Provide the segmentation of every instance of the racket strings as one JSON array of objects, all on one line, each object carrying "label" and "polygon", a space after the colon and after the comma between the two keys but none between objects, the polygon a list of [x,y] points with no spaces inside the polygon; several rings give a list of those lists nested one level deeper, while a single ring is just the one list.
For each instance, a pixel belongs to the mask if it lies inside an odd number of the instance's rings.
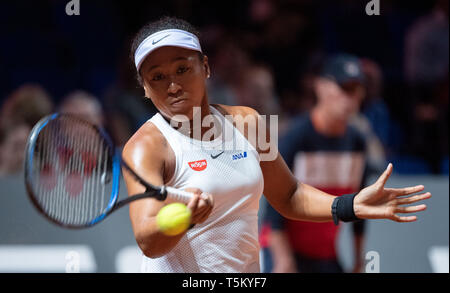
[{"label": "racket strings", "polygon": [[65,225],[85,225],[93,221],[105,211],[109,202],[112,188],[111,183],[112,153],[111,148],[97,130],[89,124],[77,119],[62,116],[49,122],[41,131],[37,139],[33,158],[34,184],[35,196],[39,205],[49,217]]}]

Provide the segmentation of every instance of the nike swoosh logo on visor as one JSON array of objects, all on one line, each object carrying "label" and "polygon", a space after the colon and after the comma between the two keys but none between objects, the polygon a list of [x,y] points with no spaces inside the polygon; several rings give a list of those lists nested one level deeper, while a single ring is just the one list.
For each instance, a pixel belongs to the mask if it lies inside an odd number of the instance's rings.
[{"label": "nike swoosh logo on visor", "polygon": [[161,41],[162,40],[168,37],[169,36],[171,35],[169,34],[156,41],[154,40],[152,41],[152,45],[154,45]]},{"label": "nike swoosh logo on visor", "polygon": [[215,156],[211,154],[211,158],[214,159],[215,159],[220,156],[220,155],[224,153],[224,151],[222,151],[222,152],[216,155]]}]

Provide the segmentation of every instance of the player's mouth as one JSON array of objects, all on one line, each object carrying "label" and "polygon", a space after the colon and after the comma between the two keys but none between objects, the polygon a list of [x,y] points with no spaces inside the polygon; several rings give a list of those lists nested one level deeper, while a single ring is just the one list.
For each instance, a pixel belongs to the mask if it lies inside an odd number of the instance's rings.
[{"label": "player's mouth", "polygon": [[171,107],[172,106],[175,106],[183,104],[188,101],[186,100],[188,99],[181,98],[179,99],[175,99],[170,102]]}]

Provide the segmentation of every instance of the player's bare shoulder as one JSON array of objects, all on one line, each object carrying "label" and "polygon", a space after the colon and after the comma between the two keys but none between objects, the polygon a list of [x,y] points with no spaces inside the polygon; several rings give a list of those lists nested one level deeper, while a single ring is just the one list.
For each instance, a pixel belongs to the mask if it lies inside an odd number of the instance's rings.
[{"label": "player's bare shoulder", "polygon": [[164,136],[154,124],[150,122],[146,122],[140,127],[132,137],[128,140],[123,149],[123,155],[124,159],[130,162],[137,161],[144,162],[152,159],[154,165],[158,161],[164,162],[167,158],[167,152],[168,144],[166,139]]},{"label": "player's bare shoulder", "polygon": [[248,133],[250,129],[253,132],[257,132],[258,123],[258,119],[260,119],[259,113],[254,109],[249,107],[243,106],[233,106],[217,104],[213,106],[222,113],[221,114],[225,116],[240,132],[244,134],[248,140]]},{"label": "player's bare shoulder", "polygon": [[272,161],[278,152],[278,143],[277,145],[278,134],[277,123],[271,125],[272,121],[268,121],[266,116],[261,116],[255,109],[248,107],[242,106],[214,105],[222,114],[232,120],[233,124],[255,148],[260,155],[263,154]]},{"label": "player's bare shoulder", "polygon": [[252,108],[244,106],[237,106],[219,105],[214,105],[214,107],[222,113],[229,121],[233,123],[234,127],[243,134],[246,139],[258,150],[257,140],[258,142],[258,128],[260,116],[258,112]]},{"label": "player's bare shoulder", "polygon": [[234,120],[239,119],[240,117],[247,118],[245,117],[250,116],[256,119],[259,115],[259,113],[254,109],[250,107],[242,106],[234,106],[219,104],[215,104],[214,107],[218,110],[224,115],[232,115]]}]

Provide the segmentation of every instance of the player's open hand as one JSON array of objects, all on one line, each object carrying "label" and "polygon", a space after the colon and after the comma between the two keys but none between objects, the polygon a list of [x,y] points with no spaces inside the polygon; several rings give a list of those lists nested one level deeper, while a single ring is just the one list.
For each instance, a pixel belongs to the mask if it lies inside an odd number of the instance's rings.
[{"label": "player's open hand", "polygon": [[406,207],[404,205],[415,203],[431,197],[431,193],[428,192],[416,195],[412,194],[425,190],[423,185],[418,185],[413,187],[399,188],[386,188],[385,185],[394,168],[390,163],[387,168],[375,183],[361,190],[354,198],[354,211],[356,216],[361,219],[389,219],[398,222],[412,222],[417,220],[417,216],[400,216],[397,214],[407,214],[426,210],[426,204],[414,205]]},{"label": "player's open hand", "polygon": [[189,188],[185,190],[191,192],[195,195],[186,206],[191,209],[192,214],[191,221],[192,224],[199,224],[204,222],[208,217],[212,211],[214,204],[214,200],[212,195],[207,193],[202,192],[200,189],[194,188]]}]

